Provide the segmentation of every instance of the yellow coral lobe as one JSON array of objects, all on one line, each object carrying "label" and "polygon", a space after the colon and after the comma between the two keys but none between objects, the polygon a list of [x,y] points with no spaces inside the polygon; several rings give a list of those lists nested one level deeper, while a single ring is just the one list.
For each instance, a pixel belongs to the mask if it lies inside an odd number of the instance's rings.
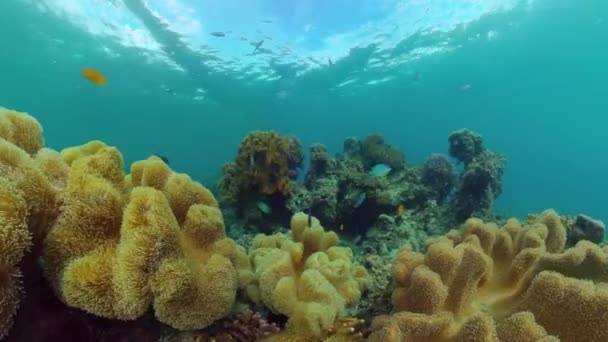
[{"label": "yellow coral lobe", "polygon": [[362,266],[354,264],[352,250],[344,247],[337,247],[338,237],[334,232],[325,232],[316,218],[312,218],[310,227],[308,224],[308,216],[303,213],[297,213],[292,217],[291,225],[293,240],[280,233],[271,236],[259,235],[255,238],[250,255],[258,283],[258,291],[252,291],[256,296],[253,300],[260,300],[275,313],[280,313],[289,317],[288,328],[292,332],[319,338],[325,330],[329,329],[345,308],[355,305],[359,301],[362,291],[368,286],[368,273]]},{"label": "yellow coral lobe", "polygon": [[462,232],[430,241],[425,256],[404,248],[396,259],[393,269],[395,287],[392,298],[395,313],[390,316],[379,316],[372,325],[371,342],[424,341],[433,342],[458,341],[608,341],[608,333],[604,328],[608,323],[608,316],[604,314],[608,306],[608,289],[604,283],[596,284],[591,281],[604,282],[608,279],[608,256],[604,250],[587,241],[582,241],[574,248],[564,251],[566,229],[556,212],[549,210],[523,224],[511,219],[501,229],[492,223],[485,223],[478,219],[470,219],[465,222]]},{"label": "yellow coral lobe", "polygon": [[39,150],[43,147],[44,143],[42,134],[43,130],[38,121],[27,113],[23,113],[0,107],[0,137],[22,149],[30,155],[34,155]]},{"label": "yellow coral lobe", "polygon": [[103,317],[126,320],[137,319],[152,307],[158,320],[178,329],[200,329],[227,315],[235,302],[239,276],[251,283],[252,276],[248,263],[243,263],[243,251],[231,240],[226,238],[222,215],[211,192],[186,175],[174,173],[156,157],[133,164],[131,176],[124,176],[122,157],[117,149],[96,142],[66,151],[62,154],[71,164],[62,213],[45,240],[44,256],[47,276],[61,299],[67,304]]},{"label": "yellow coral lobe", "polygon": [[22,294],[21,283],[21,273],[18,266],[25,253],[31,247],[31,238],[26,223],[26,203],[13,182],[6,178],[0,176],[0,339],[6,336],[13,323],[13,318],[16,313]]},{"label": "yellow coral lobe", "polygon": [[104,85],[108,82],[107,81],[104,75],[99,71],[95,69],[91,68],[84,68],[83,70],[82,68],[82,73],[83,77],[87,79],[93,83],[99,85]]}]

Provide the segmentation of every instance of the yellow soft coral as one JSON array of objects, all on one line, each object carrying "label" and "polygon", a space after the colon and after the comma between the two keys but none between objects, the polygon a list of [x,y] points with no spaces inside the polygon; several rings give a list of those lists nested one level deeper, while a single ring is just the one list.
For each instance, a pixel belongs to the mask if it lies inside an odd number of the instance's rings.
[{"label": "yellow soft coral", "polygon": [[34,155],[38,150],[42,148],[44,144],[42,134],[42,128],[38,121],[26,113],[17,112],[6,108],[0,107],[0,137],[22,149],[30,155]]},{"label": "yellow soft coral", "polygon": [[47,275],[61,299],[70,305],[104,317],[128,320],[142,316],[151,305],[160,321],[179,329],[196,329],[205,327],[228,313],[235,300],[242,263],[244,251],[231,240],[225,237],[223,218],[215,200],[208,190],[185,175],[173,173],[160,159],[153,157],[146,161],[133,163],[131,176],[124,177],[122,155],[115,149],[95,142],[92,149],[73,149],[62,154],[71,165],[68,181],[63,212],[46,238],[44,256]]},{"label": "yellow soft coral", "polygon": [[608,276],[608,255],[597,246],[588,242],[581,242],[574,248],[564,251],[566,229],[556,213],[550,210],[543,213],[533,222],[524,226],[512,218],[500,230],[496,225],[476,219],[468,219],[461,234],[453,233],[430,242],[425,256],[405,247],[395,261],[393,272],[395,287],[392,298],[395,314],[388,316],[380,316],[373,321],[371,341],[548,341],[559,341],[553,335],[564,341],[608,341],[608,332],[605,328],[608,324],[608,288],[604,282]]},{"label": "yellow soft coral", "polygon": [[15,183],[15,187],[20,191],[27,204],[27,222],[28,228],[33,235],[36,241],[40,241],[45,234],[48,227],[54,220],[58,214],[59,208],[61,203],[58,191],[49,181],[47,177],[41,172],[36,163],[29,154],[22,149],[0,137],[0,175],[5,176]]},{"label": "yellow soft coral", "polygon": [[31,247],[39,244],[46,233],[48,227],[56,218],[61,203],[57,188],[53,187],[47,178],[39,169],[37,163],[32,157],[41,151],[43,142],[41,125],[32,117],[26,114],[0,108],[0,339],[6,334],[11,326],[22,292],[20,267],[29,267],[31,262],[22,262],[22,258]]},{"label": "yellow soft coral", "polygon": [[334,232],[325,232],[316,218],[312,218],[310,227],[308,227],[308,216],[302,213],[293,215],[291,223],[292,240],[280,233],[270,236],[259,235],[255,238],[250,255],[258,283],[258,291],[253,291],[253,297],[263,303],[273,311],[289,316],[288,327],[293,331],[314,336],[321,336],[322,332],[330,327],[345,307],[351,306],[357,303],[368,282],[368,273],[362,266],[354,265],[352,252],[349,248],[337,247],[338,237]]},{"label": "yellow soft coral", "polygon": [[4,337],[12,325],[13,319],[20,301],[21,293],[21,273],[18,266],[25,253],[31,245],[31,237],[28,230],[26,220],[27,204],[15,183],[4,175],[0,175],[0,340]]}]

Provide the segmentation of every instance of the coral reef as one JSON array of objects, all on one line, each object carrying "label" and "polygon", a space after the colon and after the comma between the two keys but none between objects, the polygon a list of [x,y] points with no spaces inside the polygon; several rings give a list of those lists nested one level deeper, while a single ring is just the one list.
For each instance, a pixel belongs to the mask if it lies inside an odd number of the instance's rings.
[{"label": "coral reef", "polygon": [[238,152],[235,162],[224,167],[224,172],[219,187],[222,199],[228,202],[235,203],[241,201],[244,194],[251,193],[270,195],[277,193],[287,196],[294,188],[293,180],[297,177],[297,169],[302,166],[303,156],[300,143],[295,137],[283,136],[275,132],[256,131],[251,133],[244,138],[239,145]]},{"label": "coral reef", "polygon": [[470,162],[477,156],[485,150],[482,138],[479,134],[467,129],[461,129],[451,133],[448,138],[449,148],[449,153],[450,155],[466,165]]},{"label": "coral reef", "polygon": [[367,232],[364,238],[359,242],[355,251],[356,258],[369,270],[370,278],[370,284],[366,294],[357,307],[357,315],[365,319],[387,313],[390,306],[391,261],[395,258],[401,248],[405,244],[412,246],[414,251],[420,252],[424,250],[424,242],[430,237],[443,234],[445,223],[442,219],[442,214],[437,207],[429,206],[427,210],[407,213],[402,216],[381,214],[375,223]]},{"label": "coral reef", "polygon": [[422,183],[432,190],[433,194],[433,198],[440,204],[444,201],[451,192],[457,181],[457,176],[452,165],[447,158],[447,157],[441,154],[432,154],[424,163],[422,166]]},{"label": "coral reef", "polygon": [[347,138],[344,144],[344,153],[351,158],[362,160],[363,164],[366,169],[371,169],[374,165],[381,164],[386,164],[396,171],[404,169],[406,162],[405,155],[396,147],[386,144],[383,137],[379,134],[372,134],[362,141],[358,141],[354,138]]},{"label": "coral reef", "polygon": [[338,237],[334,232],[325,232],[317,219],[298,212],[292,217],[291,226],[292,239],[281,233],[269,236],[260,235],[255,238],[250,254],[257,282],[257,288],[251,288],[248,292],[252,300],[263,304],[274,312],[288,316],[287,329],[300,334],[320,337],[325,330],[329,329],[345,308],[356,304],[367,285],[368,279],[367,271],[361,266],[353,264],[353,254],[349,248],[337,247]]},{"label": "coral reef", "polygon": [[488,217],[491,212],[495,199],[502,193],[502,177],[505,166],[504,156],[486,149],[483,145],[481,136],[466,129],[463,129],[452,133],[449,138],[451,156],[463,162],[465,166],[460,176],[460,181],[451,201],[450,207],[456,222],[462,222],[472,216],[484,218]]},{"label": "coral reef", "polygon": [[596,220],[584,214],[579,214],[571,226],[568,235],[568,245],[574,245],[582,240],[587,240],[598,244],[604,241],[606,230],[605,225],[602,221]]},{"label": "coral reef", "polygon": [[444,237],[429,241],[426,255],[413,252],[410,246],[405,246],[396,259],[393,268],[395,288],[391,299],[395,313],[377,317],[372,324],[371,341],[508,341],[558,341],[557,337],[562,341],[608,341],[608,332],[604,328],[608,322],[605,310],[608,305],[608,292],[604,283],[608,280],[608,253],[588,241],[580,242],[576,247],[565,250],[566,228],[557,214],[552,209],[544,212],[534,221],[524,225],[512,218],[500,230],[496,225],[473,218],[466,221],[462,232],[452,231]]},{"label": "coral reef", "polygon": [[[459,179],[447,157],[434,153],[421,166],[406,165],[405,155],[376,134],[361,140],[346,138],[343,152],[333,157],[322,144],[310,146],[311,165],[302,185],[294,182],[303,159],[299,141],[273,132],[254,132],[242,140],[234,163],[225,164],[219,190],[225,207],[223,214],[212,192],[186,175],[175,172],[158,156],[133,163],[125,175],[122,153],[98,140],[58,152],[45,148],[40,124],[27,114],[0,108],[0,337],[15,340],[57,340],[268,341],[315,341],[336,342],[369,341],[607,341],[608,275],[608,247],[595,245],[604,241],[605,224],[588,216],[560,217],[551,209],[521,222],[510,218],[502,227],[481,220],[490,216],[493,202],[500,193],[505,162],[502,156],[485,148],[480,135],[466,129],[452,133],[449,138],[449,154],[464,164]],[[237,223],[232,231],[249,251],[226,236],[224,220],[228,216]],[[337,232],[325,230],[319,220],[347,236],[340,242]],[[371,172],[378,163],[390,166],[389,172]],[[291,216],[290,232],[282,233],[281,223]],[[263,225],[275,234],[252,236]],[[462,231],[444,231],[466,219]],[[376,316],[368,330],[364,323]]]},{"label": "coral reef", "polygon": [[95,142],[61,153],[70,165],[62,212],[46,237],[43,256],[45,274],[61,300],[69,305],[103,317],[125,320],[131,320],[143,315],[152,304],[157,319],[178,329],[191,329],[202,328],[227,315],[235,302],[239,275],[246,275],[245,269],[248,265],[244,252],[231,240],[225,237],[222,215],[212,194],[199,184],[192,181],[187,175],[174,173],[157,157],[134,163],[129,176],[123,175],[123,159],[117,149]]},{"label": "coral reef", "polygon": [[225,319],[216,323],[208,329],[210,331],[205,333],[202,339],[206,340],[222,342],[243,342],[258,341],[266,337],[279,333],[280,327],[275,323],[268,322],[260,313],[246,310],[237,314],[235,318],[231,319]]},{"label": "coral reef", "polygon": [[[396,148],[385,144],[380,135],[372,135],[361,141],[351,137],[345,140],[343,153],[330,158],[325,147],[315,143],[311,148],[311,166],[306,176],[305,184],[297,187],[287,202],[287,206],[291,212],[309,211],[327,225],[337,227],[344,225],[347,232],[364,234],[367,227],[371,225],[380,214],[394,212],[399,204],[413,208],[423,207],[429,199],[436,197],[436,201],[442,201],[447,194],[435,184],[436,190],[424,184],[422,167],[406,167],[404,154]],[[388,177],[379,177],[369,173],[376,164],[388,164],[391,169]]]}]

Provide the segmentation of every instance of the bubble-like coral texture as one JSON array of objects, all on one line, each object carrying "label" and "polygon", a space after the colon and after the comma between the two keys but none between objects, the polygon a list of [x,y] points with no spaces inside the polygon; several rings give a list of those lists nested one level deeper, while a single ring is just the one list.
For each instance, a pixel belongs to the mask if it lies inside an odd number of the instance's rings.
[{"label": "bubble-like coral texture", "polygon": [[325,232],[316,218],[310,218],[310,227],[308,217],[305,213],[297,213],[291,218],[291,238],[280,233],[269,236],[259,235],[254,240],[250,254],[258,284],[257,291],[251,291],[250,295],[253,299],[263,303],[274,312],[283,314],[289,317],[288,328],[300,333],[318,337],[333,324],[335,319],[341,315],[344,309],[357,303],[368,282],[368,274],[364,267],[354,264],[352,250],[344,247],[337,247],[338,237],[334,232]]},{"label": "bubble-like coral texture", "polygon": [[44,249],[45,273],[58,295],[66,304],[103,317],[126,320],[134,319],[142,315],[152,306],[158,320],[178,329],[202,329],[228,314],[234,303],[238,285],[239,263],[245,252],[225,236],[223,218],[211,192],[184,174],[175,173],[157,157],[134,163],[129,176],[123,175],[123,159],[119,151],[100,142],[93,142],[81,147],[64,151],[60,154],[70,166],[62,213],[46,238]]},{"label": "bubble-like coral texture", "polygon": [[600,247],[585,241],[565,251],[566,230],[556,212],[550,210],[543,212],[534,222],[524,225],[512,218],[500,230],[494,223],[485,223],[475,218],[467,220],[462,232],[453,232],[444,237],[430,241],[425,256],[405,247],[395,260],[393,271],[395,286],[392,298],[394,314],[376,317],[372,325],[371,341],[601,341],[608,341],[608,331],[604,328],[608,323],[608,289],[605,282],[608,275],[608,256]]}]

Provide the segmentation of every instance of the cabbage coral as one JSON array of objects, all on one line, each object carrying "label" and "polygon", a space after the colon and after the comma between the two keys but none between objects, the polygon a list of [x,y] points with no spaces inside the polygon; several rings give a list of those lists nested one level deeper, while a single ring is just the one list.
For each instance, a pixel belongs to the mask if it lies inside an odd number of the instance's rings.
[{"label": "cabbage coral", "polygon": [[297,169],[302,167],[303,155],[299,141],[293,137],[283,136],[275,132],[266,132],[260,131],[251,133],[243,139],[239,145],[238,152],[235,162],[224,167],[224,174],[220,183],[220,191],[223,199],[236,202],[241,194],[251,191],[268,195],[276,193],[287,195],[293,190],[293,181],[297,175]]},{"label": "cabbage coral", "polygon": [[367,285],[368,277],[367,271],[362,266],[354,264],[352,250],[344,247],[337,247],[338,237],[334,232],[325,232],[316,218],[311,218],[309,227],[308,217],[303,212],[294,215],[291,221],[291,229],[293,240],[280,233],[271,236],[259,235],[255,238],[250,255],[258,283],[257,288],[250,288],[250,296],[256,301],[260,301],[274,312],[289,316],[288,329],[303,335],[319,336],[331,326],[344,309],[357,303]]},{"label": "cabbage coral", "polygon": [[235,301],[239,274],[246,274],[247,260],[243,250],[231,240],[225,237],[223,219],[215,199],[209,191],[186,175],[174,173],[158,158],[152,157],[145,161],[133,163],[130,176],[123,175],[123,160],[119,151],[97,141],[81,147],[64,151],[62,155],[70,166],[62,212],[46,238],[44,249],[45,272],[56,293],[66,304],[103,317],[126,320],[134,319],[142,315],[152,306],[159,320],[178,329],[201,329],[228,314]]},{"label": "cabbage coral", "polygon": [[405,247],[394,262],[393,273],[395,288],[392,298],[395,314],[377,317],[372,324],[371,341],[514,341],[604,341],[608,341],[608,332],[605,328],[608,323],[608,289],[605,282],[608,278],[608,255],[596,245],[586,241],[580,242],[576,247],[564,251],[567,231],[555,211],[546,211],[535,221],[523,226],[516,219],[511,219],[500,229],[493,223],[484,223],[478,219],[468,219],[462,232],[451,232],[447,236],[430,242],[425,256]]}]

